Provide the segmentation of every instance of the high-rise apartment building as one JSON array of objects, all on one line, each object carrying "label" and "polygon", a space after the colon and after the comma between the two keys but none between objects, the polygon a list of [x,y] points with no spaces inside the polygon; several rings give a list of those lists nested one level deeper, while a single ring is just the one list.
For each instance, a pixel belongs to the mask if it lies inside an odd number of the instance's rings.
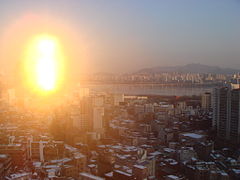
[{"label": "high-rise apartment building", "polygon": [[82,131],[86,131],[90,129],[91,129],[92,125],[92,99],[87,97],[85,97],[80,100],[79,101],[77,105],[72,106],[71,111],[71,118],[73,123],[73,127],[74,127]]},{"label": "high-rise apartment building", "polygon": [[100,130],[101,131],[103,130],[104,126],[103,118],[104,114],[104,107],[93,107],[93,130],[96,131]]},{"label": "high-rise apartment building", "polygon": [[93,129],[91,129],[95,132],[103,134],[104,132],[104,96],[97,96],[93,97],[93,120],[92,125]]},{"label": "high-rise apartment building", "polygon": [[230,116],[230,121],[229,132],[229,136],[230,140],[237,143],[240,142],[240,89],[235,89],[231,91],[231,102],[230,107],[231,105]]},{"label": "high-rise apartment building", "polygon": [[228,140],[232,142],[233,143],[239,143],[240,141],[240,93],[240,89],[233,89],[229,87],[221,87],[223,88],[218,88],[214,89],[212,102],[213,112],[213,122],[212,124],[217,133],[217,137],[224,140]]},{"label": "high-rise apartment building", "polygon": [[211,106],[211,93],[207,92],[203,94],[202,93],[201,100],[201,105],[204,110],[210,110]]}]

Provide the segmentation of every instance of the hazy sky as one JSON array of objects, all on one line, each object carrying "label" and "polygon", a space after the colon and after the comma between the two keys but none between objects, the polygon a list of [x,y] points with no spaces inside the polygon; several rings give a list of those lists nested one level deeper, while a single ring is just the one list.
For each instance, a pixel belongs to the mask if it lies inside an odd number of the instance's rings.
[{"label": "hazy sky", "polygon": [[[12,64],[19,60],[21,48],[30,36],[39,33],[49,33],[60,37],[66,50],[66,55],[75,68],[91,72],[103,71],[112,72],[130,72],[145,67],[172,65],[178,65],[190,63],[199,63],[211,65],[240,68],[240,0],[117,0],[35,0],[0,0],[0,31],[1,49],[0,53],[3,54],[0,59],[5,65]],[[16,49],[10,54],[12,46]]]}]

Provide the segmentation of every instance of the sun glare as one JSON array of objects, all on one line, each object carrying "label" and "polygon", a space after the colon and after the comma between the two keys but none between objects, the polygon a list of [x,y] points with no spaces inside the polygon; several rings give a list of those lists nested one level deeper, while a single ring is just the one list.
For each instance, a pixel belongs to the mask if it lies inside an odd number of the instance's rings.
[{"label": "sun glare", "polygon": [[27,77],[26,78],[31,89],[33,89],[36,91],[47,92],[55,90],[58,82],[60,78],[60,65],[61,59],[58,41],[54,38],[50,36],[44,36],[46,35],[42,36],[39,36],[32,41],[29,46],[25,66],[25,73]]},{"label": "sun glare", "polygon": [[44,90],[50,90],[54,89],[56,81],[56,44],[53,40],[49,39],[40,39],[37,45],[37,50],[38,52],[36,66],[36,79],[39,86],[41,88]]}]

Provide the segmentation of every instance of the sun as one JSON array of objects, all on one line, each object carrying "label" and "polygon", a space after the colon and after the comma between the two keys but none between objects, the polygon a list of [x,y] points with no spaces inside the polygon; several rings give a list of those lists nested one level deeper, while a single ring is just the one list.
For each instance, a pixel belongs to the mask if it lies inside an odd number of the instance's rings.
[{"label": "sun", "polygon": [[62,66],[63,68],[62,61],[63,57],[61,53],[59,42],[55,37],[47,35],[41,35],[35,37],[29,44],[26,52],[25,61],[24,71],[25,75],[24,76],[29,89],[39,92],[50,92],[55,91],[59,83],[62,79]]},{"label": "sun", "polygon": [[39,87],[40,88],[44,90],[52,90],[55,88],[56,78],[56,71],[57,63],[56,65],[57,60],[56,53],[56,43],[53,39],[47,38],[41,38],[43,39],[39,39],[39,40],[36,45],[37,45],[37,53],[38,53],[36,57],[36,68],[35,66],[36,72],[36,80]]}]

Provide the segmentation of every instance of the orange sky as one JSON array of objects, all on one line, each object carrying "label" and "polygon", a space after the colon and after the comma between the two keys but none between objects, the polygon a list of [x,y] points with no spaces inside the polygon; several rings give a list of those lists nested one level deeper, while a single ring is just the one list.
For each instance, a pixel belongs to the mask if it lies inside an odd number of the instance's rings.
[{"label": "orange sky", "polygon": [[88,67],[88,58],[87,43],[84,39],[81,32],[76,33],[73,26],[63,21],[42,15],[26,14],[27,15],[17,18],[15,22],[10,23],[8,26],[4,27],[3,35],[0,37],[1,41],[0,46],[0,58],[5,60],[0,62],[2,67],[2,72],[16,76],[13,72],[17,72],[21,71],[20,66],[24,60],[24,54],[29,43],[36,36],[43,34],[48,34],[52,36],[57,37],[61,44],[62,48],[66,61],[66,68],[70,68],[72,74],[79,72],[85,73],[91,71]]}]

